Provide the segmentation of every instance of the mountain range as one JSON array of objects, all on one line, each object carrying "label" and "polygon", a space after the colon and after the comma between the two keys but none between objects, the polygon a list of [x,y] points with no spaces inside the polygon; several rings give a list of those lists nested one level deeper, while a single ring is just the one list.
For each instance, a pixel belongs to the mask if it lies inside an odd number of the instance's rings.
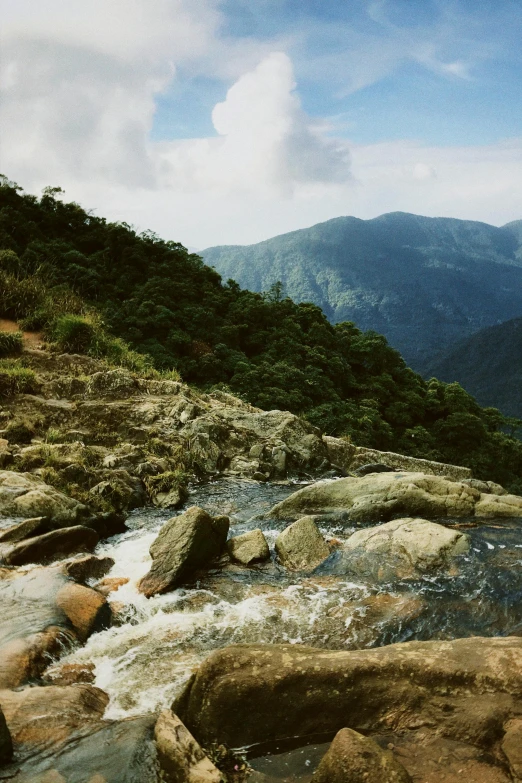
[{"label": "mountain range", "polygon": [[[446,218],[432,218],[396,211],[370,220],[351,217],[339,217],[314,226],[275,237],[251,246],[224,246],[205,249],[201,254],[205,262],[215,268],[225,279],[232,278],[242,286],[257,292],[267,291],[277,280],[283,283],[283,292],[297,302],[310,301],[320,305],[331,322],[353,321],[360,329],[381,332],[414,369],[425,376],[460,341],[485,328],[522,316],[522,219],[498,228],[481,222]],[[459,381],[466,386],[464,376]]]}]

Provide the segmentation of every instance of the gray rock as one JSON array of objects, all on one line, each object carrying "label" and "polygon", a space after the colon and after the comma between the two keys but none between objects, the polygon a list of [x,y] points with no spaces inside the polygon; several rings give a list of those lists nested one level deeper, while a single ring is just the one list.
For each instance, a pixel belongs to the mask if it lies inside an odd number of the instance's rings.
[{"label": "gray rock", "polygon": [[276,540],[275,548],[281,563],[288,569],[297,571],[302,570],[313,570],[330,555],[330,549],[312,517],[302,517],[279,534]]},{"label": "gray rock", "polygon": [[138,386],[136,381],[130,372],[121,368],[104,372],[97,372],[91,375],[87,383],[86,393],[92,397],[125,397],[134,394],[138,391]]},{"label": "gray rock", "polygon": [[0,531],[0,543],[12,543],[20,541],[39,534],[48,532],[50,528],[50,524],[47,517],[38,517],[25,520],[6,529]]},{"label": "gray rock", "polygon": [[93,550],[99,541],[99,535],[91,528],[79,525],[73,527],[56,530],[10,545],[5,545],[0,552],[0,559],[8,565],[23,565],[31,563],[43,563],[52,561],[77,552],[88,552]]},{"label": "gray rock", "polygon": [[12,471],[0,471],[0,516],[24,519],[38,517],[48,517],[55,525],[77,523],[90,514],[86,506],[72,499],[44,482],[38,477],[28,473],[19,473]]},{"label": "gray rock", "polygon": [[3,713],[0,707],[0,766],[6,763],[12,758],[13,750],[11,736]]},{"label": "gray rock", "polygon": [[412,778],[402,765],[396,760],[391,752],[383,749],[373,740],[351,729],[343,728],[337,734],[314,774],[311,783],[412,783]]},{"label": "gray rock", "polygon": [[399,566],[401,576],[413,575],[418,571],[424,571],[449,565],[453,558],[468,551],[470,543],[468,536],[460,532],[423,519],[408,518],[395,520],[372,528],[357,531],[344,543],[344,552],[356,553],[359,549],[366,557],[361,558],[363,564],[368,558],[380,567],[382,563],[388,566]]},{"label": "gray rock", "polygon": [[270,557],[270,553],[267,541],[263,533],[260,529],[254,529],[243,534],[232,538],[227,542],[227,549],[231,558],[244,565],[248,566],[253,563],[266,560]]},{"label": "gray rock", "polygon": [[80,583],[84,583],[88,580],[93,579],[99,579],[105,576],[110,570],[114,566],[115,562],[111,557],[97,557],[93,555],[89,555],[84,557],[78,558],[70,562],[65,564],[65,571],[71,578]]},{"label": "gray rock", "polygon": [[[321,481],[296,492],[270,510],[266,516],[282,519],[294,519],[304,514],[318,514],[345,511],[350,521],[363,523],[384,521],[397,516],[441,517],[460,517],[473,516],[476,504],[481,498],[479,491],[460,482],[456,482],[437,476],[420,473],[386,472],[357,478],[348,477],[334,481]],[[514,496],[486,496],[499,501],[503,501]]]},{"label": "gray rock", "polygon": [[183,514],[167,521],[151,546],[150,551],[153,561],[150,571],[141,580],[139,590],[147,596],[165,592],[179,585],[191,575],[194,571],[207,565],[214,559],[219,556],[225,545],[229,527],[228,519],[222,517],[215,520],[200,507],[192,507]]}]

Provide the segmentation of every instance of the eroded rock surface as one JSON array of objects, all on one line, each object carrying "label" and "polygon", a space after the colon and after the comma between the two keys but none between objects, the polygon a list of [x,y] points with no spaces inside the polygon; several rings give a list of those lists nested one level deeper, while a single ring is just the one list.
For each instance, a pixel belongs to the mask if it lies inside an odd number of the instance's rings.
[{"label": "eroded rock surface", "polygon": [[50,486],[36,476],[29,473],[19,473],[12,471],[0,471],[0,516],[16,518],[48,517],[56,523],[68,524],[75,524],[89,515],[89,510],[82,504]]},{"label": "eroded rock surface", "polygon": [[225,778],[210,760],[197,742],[183,724],[180,719],[169,710],[163,710],[159,716],[154,729],[154,735],[162,768],[168,776],[168,780],[172,783],[224,783]]},{"label": "eroded rock surface", "polygon": [[297,571],[302,570],[312,570],[322,563],[330,554],[330,549],[312,517],[303,517],[288,527],[278,535],[275,546],[280,561],[288,569]]}]

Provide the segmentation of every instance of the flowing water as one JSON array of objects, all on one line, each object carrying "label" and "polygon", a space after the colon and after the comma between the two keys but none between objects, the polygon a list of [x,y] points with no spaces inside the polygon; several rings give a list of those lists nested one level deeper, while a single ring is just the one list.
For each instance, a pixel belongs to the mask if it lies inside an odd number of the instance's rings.
[{"label": "flowing water", "polygon": [[[278,565],[274,557],[269,563],[248,569],[228,564],[200,574],[192,584],[149,600],[137,592],[136,584],[150,567],[149,547],[165,520],[173,514],[169,512],[148,509],[135,511],[128,520],[129,531],[100,544],[96,554],[111,556],[116,562],[108,576],[128,577],[131,581],[109,596],[121,624],[92,636],[84,647],[73,652],[64,662],[94,665],[95,683],[111,695],[106,717],[113,718],[142,714],[170,704],[195,667],[214,649],[233,643],[300,643],[331,649],[353,649],[415,639],[447,639],[471,635],[505,635],[522,633],[522,551],[521,520],[488,520],[484,525],[460,524],[472,538],[469,554],[459,557],[454,568],[417,579],[376,580],[374,576],[350,571],[350,562],[337,551],[311,575],[292,574]],[[295,484],[261,484],[251,481],[227,480],[194,487],[187,505],[199,505],[215,514],[230,514],[232,536],[261,526],[273,550],[274,539],[285,523],[258,517],[297,488]],[[320,527],[327,537],[345,540],[355,528],[326,520]]]}]

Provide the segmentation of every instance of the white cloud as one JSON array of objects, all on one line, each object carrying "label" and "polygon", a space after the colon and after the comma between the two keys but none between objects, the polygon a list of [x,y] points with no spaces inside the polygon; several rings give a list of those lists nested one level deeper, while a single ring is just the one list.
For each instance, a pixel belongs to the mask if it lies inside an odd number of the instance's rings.
[{"label": "white cloud", "polygon": [[349,179],[349,155],[347,145],[328,138],[303,111],[297,94],[291,61],[285,53],[272,53],[253,70],[245,74],[229,89],[225,100],[214,107],[212,120],[219,137],[163,145],[162,154],[169,167],[164,168],[167,180],[192,190],[210,188],[220,190],[253,191],[266,190],[289,196],[301,185],[344,182]]}]

